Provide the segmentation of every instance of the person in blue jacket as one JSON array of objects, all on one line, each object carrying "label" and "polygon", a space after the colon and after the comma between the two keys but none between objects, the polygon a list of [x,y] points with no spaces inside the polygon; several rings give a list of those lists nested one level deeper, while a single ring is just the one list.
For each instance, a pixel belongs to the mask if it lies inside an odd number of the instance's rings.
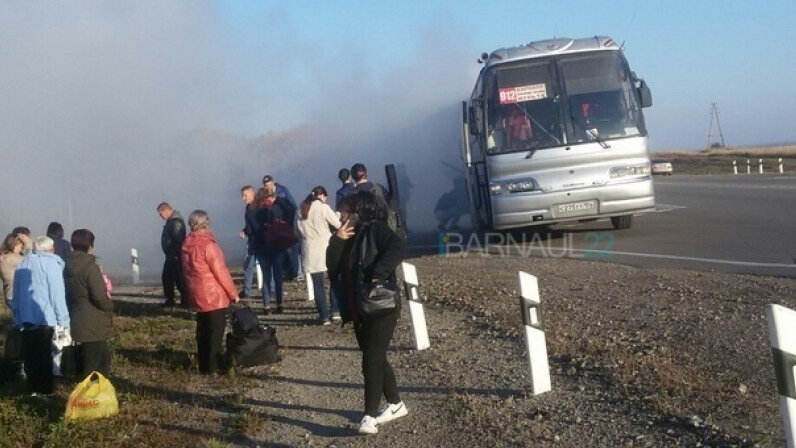
[{"label": "person in blue jacket", "polygon": [[53,371],[53,360],[51,352],[53,337],[56,331],[62,332],[71,325],[65,297],[65,287],[63,275],[64,261],[54,253],[54,242],[51,238],[44,236],[36,239],[33,246],[33,252],[21,261],[15,272],[13,298],[11,305],[14,325],[21,327],[24,367],[27,378],[27,388],[29,393],[35,394],[50,395],[54,392]]}]

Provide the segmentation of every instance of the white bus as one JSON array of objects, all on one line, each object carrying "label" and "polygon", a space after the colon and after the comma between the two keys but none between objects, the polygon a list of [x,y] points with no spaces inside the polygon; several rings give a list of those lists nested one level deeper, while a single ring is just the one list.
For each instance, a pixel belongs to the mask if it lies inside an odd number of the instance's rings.
[{"label": "white bus", "polygon": [[633,214],[654,209],[654,191],[642,108],[652,106],[650,89],[630,69],[621,49],[610,37],[597,36],[583,39],[556,38],[484,53],[478,61],[484,64],[469,101],[463,104],[463,126],[462,150],[474,229],[506,229],[563,222],[609,218],[617,230],[631,227]]}]

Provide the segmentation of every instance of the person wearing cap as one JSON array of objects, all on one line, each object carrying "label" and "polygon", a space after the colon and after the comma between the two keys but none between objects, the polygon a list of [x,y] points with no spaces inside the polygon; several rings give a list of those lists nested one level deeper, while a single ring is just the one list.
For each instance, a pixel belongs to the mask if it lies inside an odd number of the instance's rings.
[{"label": "person wearing cap", "polygon": [[[301,247],[297,244],[287,250],[287,256],[285,261],[288,263],[287,276],[293,280],[303,280],[303,271],[301,263]],[[288,189],[283,185],[275,182],[274,178],[270,175],[263,176],[263,188],[267,191],[274,192],[278,198],[285,200],[294,209],[298,208],[296,202]],[[298,232],[294,224],[294,232]]]}]

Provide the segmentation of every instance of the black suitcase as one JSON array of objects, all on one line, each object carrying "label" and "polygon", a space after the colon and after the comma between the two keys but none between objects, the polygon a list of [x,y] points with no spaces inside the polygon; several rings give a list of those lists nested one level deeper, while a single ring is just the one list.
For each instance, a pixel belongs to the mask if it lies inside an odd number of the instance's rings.
[{"label": "black suitcase", "polygon": [[278,342],[275,329],[269,326],[263,325],[259,325],[246,334],[240,334],[233,331],[226,335],[227,360],[229,367],[250,367],[254,366],[274,363],[280,361],[280,357],[278,351]]}]

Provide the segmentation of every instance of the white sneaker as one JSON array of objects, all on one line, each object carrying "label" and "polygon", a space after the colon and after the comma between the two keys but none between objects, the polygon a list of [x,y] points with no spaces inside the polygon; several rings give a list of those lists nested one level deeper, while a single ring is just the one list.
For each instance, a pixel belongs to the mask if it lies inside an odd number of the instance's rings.
[{"label": "white sneaker", "polygon": [[377,422],[375,418],[367,415],[365,415],[361,421],[360,426],[358,430],[359,434],[374,434],[378,433]]},{"label": "white sneaker", "polygon": [[396,404],[388,404],[388,406],[380,412],[380,413],[375,419],[377,424],[383,424],[404,416],[408,415],[408,410],[402,401]]}]

